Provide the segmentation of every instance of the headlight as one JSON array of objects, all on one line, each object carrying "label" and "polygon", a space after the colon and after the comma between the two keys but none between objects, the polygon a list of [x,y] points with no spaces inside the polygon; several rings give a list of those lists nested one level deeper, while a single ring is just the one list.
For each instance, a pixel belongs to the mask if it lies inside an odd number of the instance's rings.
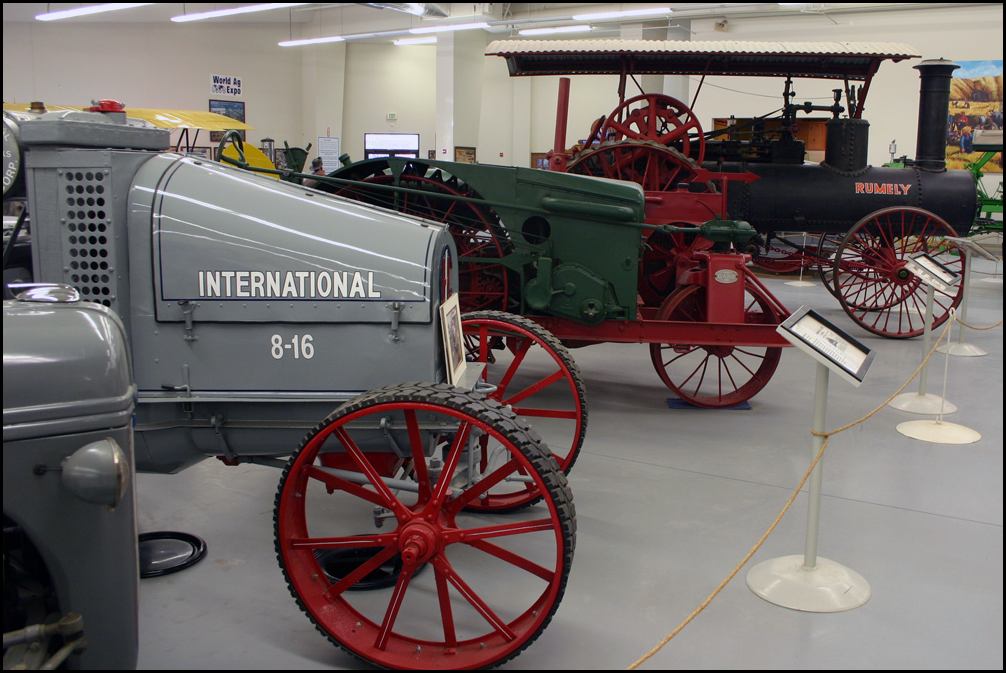
[{"label": "headlight", "polygon": [[117,443],[110,437],[87,444],[62,461],[61,481],[63,485],[76,496],[85,501],[115,508],[122,499],[128,486],[129,467],[124,453]]}]

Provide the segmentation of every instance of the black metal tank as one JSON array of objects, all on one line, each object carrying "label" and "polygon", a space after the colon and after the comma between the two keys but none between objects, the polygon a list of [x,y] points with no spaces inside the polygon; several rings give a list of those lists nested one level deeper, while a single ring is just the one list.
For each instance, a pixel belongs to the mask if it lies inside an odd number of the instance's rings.
[{"label": "black metal tank", "polygon": [[974,178],[966,171],[948,171],[936,172],[915,167],[901,168],[880,168],[868,167],[852,172],[842,172],[828,165],[786,165],[733,163],[721,166],[724,171],[750,171],[760,178],[749,184],[731,183],[728,193],[729,217],[747,221],[761,233],[776,231],[802,231],[828,233],[845,233],[864,217],[882,208],[893,206],[915,206],[930,211],[947,221],[960,236],[968,235],[978,206]]}]

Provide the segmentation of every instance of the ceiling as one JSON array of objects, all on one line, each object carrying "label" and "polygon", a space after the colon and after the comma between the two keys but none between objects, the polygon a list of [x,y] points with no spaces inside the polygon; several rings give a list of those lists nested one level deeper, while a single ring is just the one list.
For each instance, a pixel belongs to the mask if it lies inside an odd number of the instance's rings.
[{"label": "ceiling", "polygon": [[[247,23],[290,26],[289,35],[311,36],[318,31],[325,35],[379,31],[403,31],[420,24],[429,25],[438,19],[422,19],[403,12],[369,6],[363,3],[312,3],[303,6],[221,18],[200,22],[201,25]],[[493,33],[507,33],[521,28],[567,24],[572,14],[627,8],[647,7],[647,3],[629,4],[595,3],[436,3],[450,13],[450,19],[457,21],[476,16],[493,24]],[[665,3],[675,11],[670,19],[685,20],[695,18],[768,16],[790,14],[828,15],[855,12],[917,9],[950,5],[954,3],[801,3],[784,6],[779,3]],[[173,16],[252,4],[246,3],[157,3],[149,6],[66,20],[59,23],[167,23]],[[94,3],[3,3],[3,19],[4,23],[33,22],[37,14]],[[619,23],[647,19],[623,19],[597,25],[601,33],[616,32]],[[315,24],[295,30],[291,24]],[[967,3],[972,4],[1001,4],[997,3]]]}]

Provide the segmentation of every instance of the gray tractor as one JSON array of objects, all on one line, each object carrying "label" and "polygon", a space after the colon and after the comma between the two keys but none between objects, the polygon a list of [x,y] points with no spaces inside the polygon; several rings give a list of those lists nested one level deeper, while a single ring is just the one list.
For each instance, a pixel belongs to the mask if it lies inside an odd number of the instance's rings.
[{"label": "gray tractor", "polygon": [[[168,150],[168,134],[128,119],[124,111],[47,112],[12,124],[18,133],[5,134],[5,156],[18,157],[9,190],[26,194],[33,282],[73,287],[81,302],[61,290],[33,290],[63,296],[43,309],[25,298],[4,305],[4,471],[5,569],[7,529],[19,531],[26,549],[44,550],[50,537],[66,536],[70,511],[88,506],[58,492],[60,454],[41,455],[55,429],[33,436],[39,457],[18,446],[22,460],[9,463],[8,421],[19,408],[49,404],[37,387],[78,397],[82,416],[130,413],[93,403],[110,377],[128,373],[136,470],[173,473],[207,457],[281,468],[275,508],[275,551],[294,598],[309,618],[331,641],[367,662],[390,668],[482,668],[508,661],[539,637],[563,597],[575,543],[575,510],[563,472],[580,448],[586,415],[582,383],[568,354],[554,338],[519,318],[496,313],[465,320],[466,375],[449,386],[441,305],[458,290],[456,245],[444,226]],[[92,332],[121,330],[124,355],[93,378],[60,364],[94,339],[55,322],[68,315],[93,317]],[[123,608],[74,597],[60,581],[67,558],[42,554],[40,576],[50,578],[49,614],[82,613],[90,644],[79,664],[97,647],[91,627]],[[25,491],[46,483],[34,506],[49,517],[38,527],[8,500],[8,480]],[[121,597],[135,606],[136,542],[119,536],[104,551],[134,564],[120,569],[133,588]],[[547,437],[562,449],[563,468],[523,416],[560,423]],[[31,334],[38,333],[52,369],[13,366],[20,354],[31,361]],[[24,320],[26,345],[8,358],[8,326]],[[133,465],[127,437],[115,435],[126,464]],[[133,516],[128,496],[114,508],[125,519]],[[135,624],[124,635],[135,649]]]}]

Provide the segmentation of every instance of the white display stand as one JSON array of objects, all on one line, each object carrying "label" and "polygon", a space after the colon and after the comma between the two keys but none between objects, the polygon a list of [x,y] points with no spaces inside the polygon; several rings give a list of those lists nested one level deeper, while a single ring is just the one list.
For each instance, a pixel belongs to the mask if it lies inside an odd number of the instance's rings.
[{"label": "white display stand", "polygon": [[[929,255],[924,253],[909,258],[906,262],[906,268],[926,284],[927,291],[926,295],[922,357],[923,363],[931,350],[933,321],[934,297],[936,289],[949,293],[953,291],[959,279],[955,273],[941,264]],[[906,393],[899,395],[889,402],[889,406],[906,412],[927,415],[954,413],[958,408],[941,396],[927,392],[928,382],[928,365],[924,365],[919,375],[919,389],[917,393]]]},{"label": "white display stand", "polygon": [[[762,562],[752,568],[746,578],[748,587],[757,595],[770,603],[797,610],[812,612],[839,612],[859,607],[869,600],[871,593],[869,582],[858,573],[838,563],[817,555],[823,463],[823,457],[810,476],[809,505],[804,555],[787,555]],[[777,331],[795,346],[817,361],[813,429],[817,433],[825,431],[828,383],[831,370],[855,386],[859,386],[874,358],[874,353],[805,305],[778,327]],[[812,442],[812,459],[820,451],[825,438],[816,433]]]},{"label": "white display stand", "polygon": [[960,321],[957,342],[949,341],[938,348],[939,351],[950,355],[964,357],[978,357],[987,355],[987,351],[977,346],[964,341],[965,324],[967,320],[968,308],[971,290],[972,262],[975,255],[998,263],[998,258],[992,255],[982,247],[969,239],[954,237],[947,237],[947,241],[952,241],[965,251],[965,263],[963,281],[963,294],[960,306]]},{"label": "white display stand", "polygon": [[803,231],[803,243],[800,256],[801,262],[799,277],[799,280],[795,281],[790,281],[783,283],[786,285],[796,287],[812,287],[816,286],[816,283],[808,281],[804,281],[803,278],[805,266],[804,262],[805,256],[807,233]]}]

